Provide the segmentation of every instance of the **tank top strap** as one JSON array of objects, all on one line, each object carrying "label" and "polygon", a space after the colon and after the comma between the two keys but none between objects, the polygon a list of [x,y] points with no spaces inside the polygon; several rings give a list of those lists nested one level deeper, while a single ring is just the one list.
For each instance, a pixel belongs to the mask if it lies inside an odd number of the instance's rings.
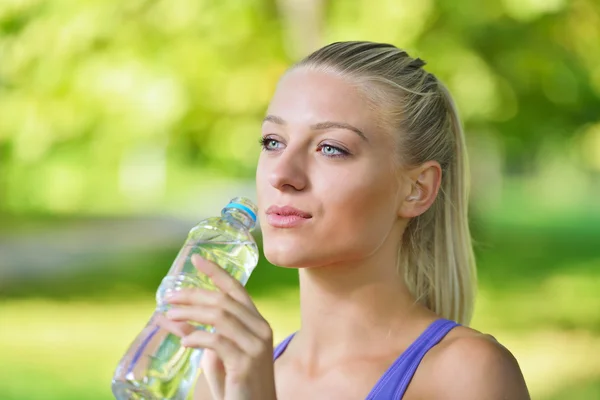
[{"label": "tank top strap", "polygon": [[282,341],[278,344],[276,346],[274,349],[273,357],[274,361],[284,352],[288,345],[291,340],[295,334],[296,333],[293,333],[287,337]]},{"label": "tank top strap", "polygon": [[[445,319],[438,319],[429,325],[413,343],[401,354],[381,377],[367,396],[366,400],[401,400],[415,373],[422,359],[429,350],[436,345],[454,328],[460,325],[453,321]],[[295,333],[294,332],[274,347],[273,359],[275,360],[284,352]]]},{"label": "tank top strap", "polygon": [[409,385],[421,361],[428,351],[436,345],[454,328],[460,325],[453,321],[445,319],[438,319],[431,324],[396,360],[384,374],[373,388],[367,397],[367,400],[401,400]]}]

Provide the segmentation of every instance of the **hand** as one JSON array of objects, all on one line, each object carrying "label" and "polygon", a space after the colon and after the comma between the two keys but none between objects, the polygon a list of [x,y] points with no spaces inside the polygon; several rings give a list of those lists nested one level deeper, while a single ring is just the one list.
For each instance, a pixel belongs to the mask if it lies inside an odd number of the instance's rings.
[{"label": "hand", "polygon": [[187,289],[171,293],[166,300],[174,306],[166,313],[167,318],[178,323],[188,322],[211,325],[215,328],[214,332],[195,330],[183,335],[181,342],[183,346],[205,349],[201,363],[214,400],[267,400],[276,398],[275,391],[273,359],[273,336],[271,327],[260,314],[243,286],[220,267],[194,253],[191,260],[195,267],[202,273],[208,276],[219,290]]}]

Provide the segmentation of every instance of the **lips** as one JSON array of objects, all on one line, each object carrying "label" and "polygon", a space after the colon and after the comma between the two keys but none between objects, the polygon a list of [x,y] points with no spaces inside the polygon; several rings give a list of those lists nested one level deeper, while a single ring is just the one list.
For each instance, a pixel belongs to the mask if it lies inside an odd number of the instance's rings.
[{"label": "lips", "polygon": [[312,215],[309,213],[290,206],[285,206],[281,207],[273,205],[266,210],[267,222],[272,226],[278,228],[292,228],[300,225],[306,222],[312,218]]},{"label": "lips", "polygon": [[281,207],[273,205],[269,207],[266,211],[267,215],[275,214],[281,216],[296,216],[304,218],[311,218],[312,216],[311,214],[298,209],[291,206],[285,206]]}]

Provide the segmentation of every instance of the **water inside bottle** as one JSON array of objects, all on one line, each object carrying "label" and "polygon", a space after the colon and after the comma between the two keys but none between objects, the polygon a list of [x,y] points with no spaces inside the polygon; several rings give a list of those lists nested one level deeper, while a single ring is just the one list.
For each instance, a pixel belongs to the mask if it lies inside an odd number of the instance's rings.
[{"label": "water inside bottle", "polygon": [[217,290],[212,280],[198,271],[191,261],[192,254],[198,254],[202,257],[219,265],[238,281],[245,285],[257,262],[257,251],[255,242],[245,241],[236,242],[206,242],[183,246],[168,276],[164,278],[159,287],[156,297],[158,310],[167,311],[169,307],[164,296],[170,291],[175,291],[187,288],[201,288],[209,290]]},{"label": "water inside bottle", "polygon": [[[137,348],[127,366],[127,371],[122,371],[125,375],[127,382],[115,382],[113,389],[115,396],[119,399],[132,399],[161,400],[166,399],[183,400],[196,380],[196,371],[202,355],[202,350],[181,347],[180,336],[171,332],[164,327],[173,322],[167,319],[164,314],[171,306],[166,301],[165,296],[168,292],[189,288],[201,288],[211,290],[217,290],[211,279],[197,270],[191,261],[191,255],[196,254],[219,265],[237,280],[245,284],[257,263],[258,253],[256,245],[253,241],[218,242],[208,241],[185,245],[180,251],[168,275],[163,279],[156,293],[157,307],[155,314],[144,330],[138,343],[134,343]],[[212,331],[213,327],[208,325],[191,323],[192,328]]]}]

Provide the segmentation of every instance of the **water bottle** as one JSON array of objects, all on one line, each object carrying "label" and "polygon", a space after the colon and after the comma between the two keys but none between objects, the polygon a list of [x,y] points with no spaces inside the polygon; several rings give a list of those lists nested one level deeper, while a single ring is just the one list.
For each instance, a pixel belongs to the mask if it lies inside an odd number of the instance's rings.
[{"label": "water bottle", "polygon": [[[166,329],[160,322],[166,320],[165,313],[170,307],[166,302],[165,297],[168,292],[189,288],[198,288],[217,290],[210,278],[198,272],[191,261],[191,256],[196,253],[220,266],[245,286],[258,261],[258,248],[250,232],[256,224],[257,207],[248,198],[233,198],[222,210],[221,216],[205,219],[191,229],[185,242],[174,261],[168,273],[161,282],[156,294],[157,307],[148,323],[133,342],[119,363],[112,381],[112,392],[117,400],[133,399],[156,400],[185,400],[195,380],[203,350],[182,347],[180,341],[180,337]],[[191,329],[213,330],[212,326],[195,324]]]}]

